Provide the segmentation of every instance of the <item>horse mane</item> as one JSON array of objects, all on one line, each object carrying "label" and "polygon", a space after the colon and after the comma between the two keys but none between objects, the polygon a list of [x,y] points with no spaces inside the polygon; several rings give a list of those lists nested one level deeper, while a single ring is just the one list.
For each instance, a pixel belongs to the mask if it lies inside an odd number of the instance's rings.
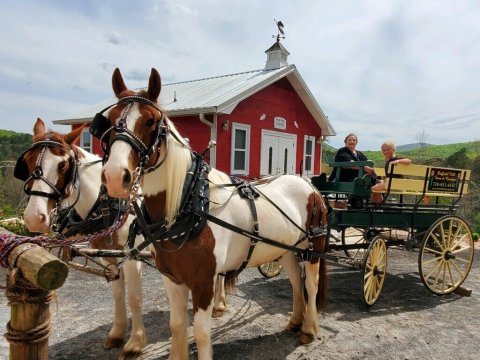
[{"label": "horse mane", "polygon": [[168,154],[164,143],[162,145],[161,154],[166,154],[165,162],[159,169],[162,175],[162,183],[166,191],[165,210],[165,217],[168,224],[172,224],[178,212],[181,205],[182,196],[185,179],[185,175],[191,167],[192,162],[191,149],[187,141],[183,138],[170,120],[166,118],[166,124],[171,134],[167,135],[168,149]]}]

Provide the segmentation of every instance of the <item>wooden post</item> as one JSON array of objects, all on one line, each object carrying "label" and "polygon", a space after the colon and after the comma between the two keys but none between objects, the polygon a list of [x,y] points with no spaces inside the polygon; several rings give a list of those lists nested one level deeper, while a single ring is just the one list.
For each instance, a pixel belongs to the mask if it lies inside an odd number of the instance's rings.
[{"label": "wooden post", "polygon": [[54,297],[54,290],[62,286],[68,274],[68,269],[67,265],[38,245],[26,243],[19,245],[12,250],[8,257],[8,261],[11,268],[7,275],[7,289],[6,294],[11,310],[11,315],[5,336],[10,345],[10,360],[48,360],[48,340],[50,332],[50,303]]}]

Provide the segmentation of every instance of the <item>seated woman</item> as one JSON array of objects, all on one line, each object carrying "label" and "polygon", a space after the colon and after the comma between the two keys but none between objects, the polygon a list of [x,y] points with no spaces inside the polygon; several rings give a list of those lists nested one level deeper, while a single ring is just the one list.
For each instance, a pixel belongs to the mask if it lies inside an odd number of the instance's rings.
[{"label": "seated woman", "polygon": [[[391,163],[396,164],[403,164],[408,165],[412,163],[411,159],[398,157],[395,154],[396,148],[394,143],[390,141],[386,141],[381,145],[381,150],[384,156],[385,162],[385,173],[388,177],[388,170]],[[386,182],[382,181],[372,186],[371,191],[385,191],[386,189],[385,183]],[[383,199],[382,195],[377,193],[372,193],[371,202],[376,203],[382,203]]]},{"label": "seated woman", "polygon": [[[338,149],[335,158],[334,162],[368,161],[368,160],[364,154],[360,151],[355,149],[358,142],[358,137],[352,133],[347,135],[344,141],[345,146]],[[353,181],[357,176],[358,178],[359,168],[357,167],[345,167],[347,168],[342,168],[339,179],[339,181],[346,182]],[[335,181],[337,168],[334,168],[332,172],[329,177],[329,181]],[[367,174],[374,174],[374,168],[365,165],[364,169]]]},{"label": "seated woman", "polygon": [[[360,151],[355,149],[359,140],[355,134],[352,133],[347,135],[344,141],[345,147],[339,148],[335,156],[335,162],[367,161],[367,157]],[[346,182],[351,182],[359,175],[359,167],[346,167],[340,169],[334,168],[329,177],[329,181],[336,181],[336,172],[340,171],[339,180],[337,181]],[[358,208],[362,207],[362,202],[360,198],[351,196],[348,200],[350,205],[354,208]],[[372,184],[376,184],[376,176],[373,168],[368,166],[364,166],[364,171],[372,176]]]}]

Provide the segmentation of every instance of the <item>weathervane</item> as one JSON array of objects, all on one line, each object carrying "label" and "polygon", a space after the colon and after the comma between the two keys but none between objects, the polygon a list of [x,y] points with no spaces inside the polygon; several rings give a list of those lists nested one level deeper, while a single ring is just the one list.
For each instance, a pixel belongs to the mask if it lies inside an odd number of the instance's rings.
[{"label": "weathervane", "polygon": [[[279,42],[281,37],[282,38],[285,39],[284,32],[284,26],[282,22],[275,19],[274,20],[277,26],[278,30],[276,38],[277,38],[277,42]],[[273,39],[275,36],[276,35],[272,35]]]}]

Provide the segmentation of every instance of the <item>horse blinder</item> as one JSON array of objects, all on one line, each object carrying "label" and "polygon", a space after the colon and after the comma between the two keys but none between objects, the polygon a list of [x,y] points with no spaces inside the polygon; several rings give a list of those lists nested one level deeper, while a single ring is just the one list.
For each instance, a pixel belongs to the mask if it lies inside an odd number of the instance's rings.
[{"label": "horse blinder", "polygon": [[103,112],[96,114],[90,126],[89,131],[92,135],[93,136],[98,139],[101,139],[105,133],[111,126],[109,121],[108,118],[103,115]]},{"label": "horse blinder", "polygon": [[26,154],[24,153],[17,159],[16,164],[14,170],[14,177],[20,180],[25,181],[29,178],[29,171],[27,163],[24,156]]}]

